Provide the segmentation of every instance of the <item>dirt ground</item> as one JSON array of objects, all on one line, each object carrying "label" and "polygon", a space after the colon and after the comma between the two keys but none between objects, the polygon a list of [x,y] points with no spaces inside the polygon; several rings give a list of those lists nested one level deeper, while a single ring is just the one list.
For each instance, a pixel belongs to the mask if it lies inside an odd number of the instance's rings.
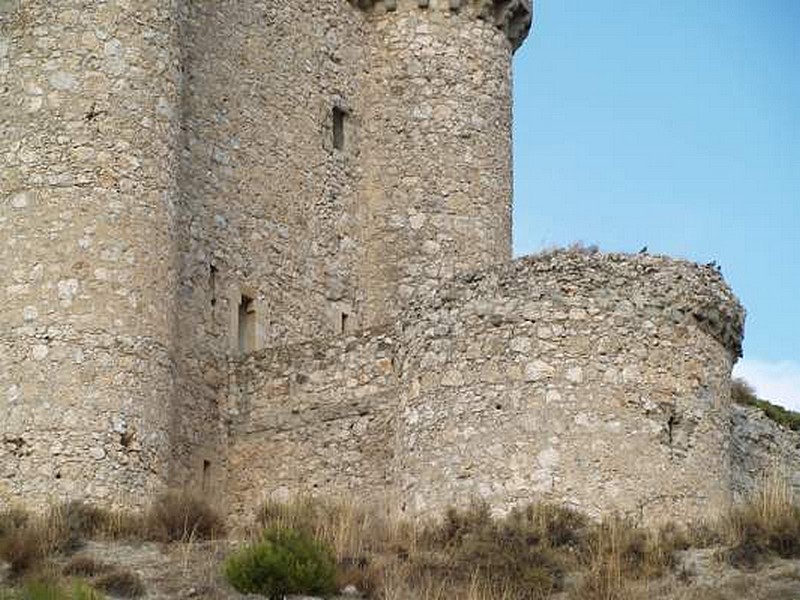
[{"label": "dirt ground", "polygon": [[[201,599],[206,600],[239,600],[258,597],[239,594],[228,586],[221,574],[221,565],[225,556],[235,547],[235,542],[226,541],[164,544],[148,542],[138,543],[98,542],[89,542],[73,556],[89,557],[97,561],[126,568],[138,574],[144,582],[146,590],[145,600]],[[772,560],[753,570],[741,570],[733,568],[718,558],[718,551],[710,549],[684,551],[680,554],[678,567],[674,573],[657,581],[637,584],[627,600],[800,600],[800,560]],[[574,600],[568,591],[553,596],[552,600]]]}]

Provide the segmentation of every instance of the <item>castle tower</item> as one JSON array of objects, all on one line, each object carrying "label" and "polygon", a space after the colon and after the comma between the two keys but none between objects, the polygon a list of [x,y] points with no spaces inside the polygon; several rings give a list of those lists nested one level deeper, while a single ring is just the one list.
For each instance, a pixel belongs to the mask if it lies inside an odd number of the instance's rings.
[{"label": "castle tower", "polygon": [[456,273],[504,261],[511,258],[511,196],[512,192],[511,137],[511,58],[528,33],[532,14],[530,0],[361,0],[355,3],[364,10],[372,31],[372,55],[363,90],[361,153],[364,170],[360,200],[367,215],[366,257],[363,266],[366,301],[364,321],[376,324],[389,319],[416,294],[427,294],[443,280]]},{"label": "castle tower", "polygon": [[172,345],[175,309],[174,205],[176,198],[176,151],[180,73],[175,2],[171,0],[139,0],[133,3],[34,0],[3,2],[0,9],[0,282],[0,507],[14,501],[33,506],[67,498],[89,498],[107,505],[143,503],[167,478],[169,457],[169,425],[173,378]]}]

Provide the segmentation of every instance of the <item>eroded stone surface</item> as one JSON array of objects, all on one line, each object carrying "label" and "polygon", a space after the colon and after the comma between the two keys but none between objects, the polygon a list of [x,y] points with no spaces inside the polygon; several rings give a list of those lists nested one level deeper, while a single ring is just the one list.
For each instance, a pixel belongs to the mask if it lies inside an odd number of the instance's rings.
[{"label": "eroded stone surface", "polygon": [[384,497],[416,514],[483,495],[500,510],[533,497],[563,500],[595,513],[611,507],[648,517],[695,512],[731,497],[729,375],[741,347],[743,312],[716,270],[656,257],[561,253],[511,262],[511,56],[530,26],[532,8],[528,0],[277,0],[236,2],[30,0],[0,2],[0,404],[0,504],[86,498],[109,505],[141,505],[166,485],[191,487],[245,514],[267,494],[286,495],[302,489]]},{"label": "eroded stone surface", "polygon": [[[536,499],[563,502],[595,515],[614,509],[648,520],[701,515],[730,503],[731,494],[729,374],[738,352],[742,321],[741,308],[714,269],[658,257],[559,252],[463,275],[441,286],[433,297],[414,301],[394,326],[353,337],[266,351],[248,358],[235,370],[237,397],[229,483],[235,506],[244,511],[269,496],[285,497],[297,492],[353,494],[393,502],[413,514],[434,512],[485,497],[498,511]],[[729,328],[708,327],[708,307],[722,315]]]}]

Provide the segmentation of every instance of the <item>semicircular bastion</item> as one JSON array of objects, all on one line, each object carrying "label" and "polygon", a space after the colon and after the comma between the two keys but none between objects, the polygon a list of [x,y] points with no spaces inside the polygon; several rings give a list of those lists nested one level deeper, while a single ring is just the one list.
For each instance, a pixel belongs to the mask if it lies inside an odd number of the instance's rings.
[{"label": "semicircular bastion", "polygon": [[730,500],[730,372],[741,351],[744,311],[716,269],[658,256],[561,251],[520,259],[508,264],[457,277],[431,296],[412,305],[402,318],[401,405],[399,410],[395,469],[400,494],[413,514],[428,513],[481,498],[500,511],[534,499],[564,502],[596,516],[613,509],[647,520],[702,514],[711,506],[725,506]]}]

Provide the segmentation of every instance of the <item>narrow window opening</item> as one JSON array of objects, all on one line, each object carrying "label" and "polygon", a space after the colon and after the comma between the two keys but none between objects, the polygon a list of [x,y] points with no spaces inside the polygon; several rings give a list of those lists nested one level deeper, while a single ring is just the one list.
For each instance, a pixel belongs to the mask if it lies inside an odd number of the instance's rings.
[{"label": "narrow window opening", "polygon": [[349,328],[349,315],[345,312],[341,313],[340,332],[344,333],[348,332]]},{"label": "narrow window opening", "polygon": [[672,461],[675,457],[675,428],[678,422],[678,420],[674,414],[670,415],[667,423],[668,433],[668,440],[670,459]]},{"label": "narrow window opening", "polygon": [[210,299],[210,303],[212,307],[216,305],[217,300],[216,296],[217,280],[217,268],[213,264],[209,264],[209,281]]},{"label": "narrow window opening", "polygon": [[207,460],[203,460],[202,481],[202,490],[205,491],[209,490],[210,479],[211,461]]},{"label": "narrow window opening", "polygon": [[332,111],[333,123],[333,147],[338,150],[343,150],[345,146],[345,128],[346,112],[342,109],[335,106]]},{"label": "narrow window opening", "polygon": [[243,353],[251,351],[255,349],[255,330],[256,322],[255,303],[253,298],[242,293],[239,305],[238,316],[238,345],[239,351]]}]

